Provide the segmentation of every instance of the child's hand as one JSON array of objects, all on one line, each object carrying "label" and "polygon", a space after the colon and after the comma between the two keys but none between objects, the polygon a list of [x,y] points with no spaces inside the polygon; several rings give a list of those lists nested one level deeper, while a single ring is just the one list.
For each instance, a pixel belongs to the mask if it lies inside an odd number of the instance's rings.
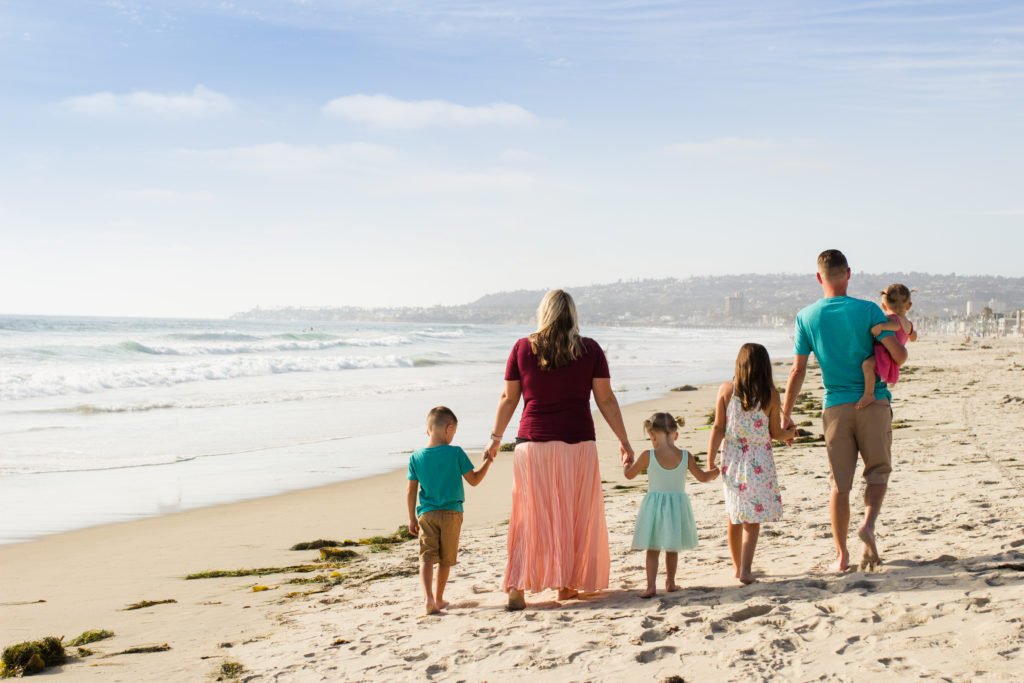
[{"label": "child's hand", "polygon": [[493,463],[495,459],[495,454],[493,454],[487,451],[484,451],[483,456],[485,462],[491,462]]},{"label": "child's hand", "polygon": [[709,481],[713,480],[719,476],[720,470],[717,466],[712,466],[706,471],[710,476]]},{"label": "child's hand", "polygon": [[419,529],[418,520],[414,518],[410,520],[408,525],[409,533],[414,536],[419,536]]}]

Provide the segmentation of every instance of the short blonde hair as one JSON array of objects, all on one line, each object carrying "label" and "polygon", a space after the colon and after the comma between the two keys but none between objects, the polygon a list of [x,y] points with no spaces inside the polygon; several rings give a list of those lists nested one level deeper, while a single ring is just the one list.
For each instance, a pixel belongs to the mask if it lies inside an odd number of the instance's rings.
[{"label": "short blonde hair", "polygon": [[835,278],[844,275],[849,267],[848,262],[845,256],[841,251],[834,249],[827,249],[819,254],[817,261],[818,272],[827,279]]},{"label": "short blonde hair", "polygon": [[437,406],[428,413],[427,420],[427,424],[428,428],[433,429],[437,428],[444,429],[450,424],[458,424],[458,419],[452,410],[445,406]]}]

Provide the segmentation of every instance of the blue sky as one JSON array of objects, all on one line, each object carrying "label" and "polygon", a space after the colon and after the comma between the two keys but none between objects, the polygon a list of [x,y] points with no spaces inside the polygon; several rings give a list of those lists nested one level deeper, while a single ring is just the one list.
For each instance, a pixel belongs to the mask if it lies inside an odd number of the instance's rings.
[{"label": "blue sky", "polygon": [[857,270],[1024,275],[1024,5],[1014,2],[946,2],[918,0],[752,2],[522,1],[516,2],[287,0],[134,2],[0,0],[0,313],[220,316],[256,305],[382,305],[459,303],[496,290],[581,285],[627,278],[754,272],[809,272],[821,248],[841,247]]}]

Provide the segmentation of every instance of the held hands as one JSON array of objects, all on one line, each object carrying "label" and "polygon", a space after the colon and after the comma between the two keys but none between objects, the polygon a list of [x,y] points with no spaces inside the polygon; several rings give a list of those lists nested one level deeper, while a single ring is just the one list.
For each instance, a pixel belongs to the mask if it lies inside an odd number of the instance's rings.
[{"label": "held hands", "polygon": [[720,473],[720,469],[716,466],[710,465],[706,472],[709,476],[707,481],[711,481],[718,477]]},{"label": "held hands", "polygon": [[490,438],[489,445],[484,449],[483,453],[485,460],[493,461],[497,455],[500,444],[500,438],[496,438],[492,435]]},{"label": "held hands", "polygon": [[787,439],[783,439],[787,446],[792,446],[796,431],[796,425],[790,414],[784,414],[782,417],[782,429],[793,434]]},{"label": "held hands", "polygon": [[621,459],[624,468],[627,468],[633,465],[634,461],[634,452],[631,446],[628,442],[620,442]]}]

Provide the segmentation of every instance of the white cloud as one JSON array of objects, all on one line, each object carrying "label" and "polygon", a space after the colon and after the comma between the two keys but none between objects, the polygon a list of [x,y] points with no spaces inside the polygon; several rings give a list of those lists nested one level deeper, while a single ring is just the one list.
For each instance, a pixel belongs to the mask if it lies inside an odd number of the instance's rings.
[{"label": "white cloud", "polygon": [[191,93],[158,93],[146,91],[138,91],[126,94],[103,92],[69,98],[63,101],[63,105],[75,113],[98,116],[122,116],[134,114],[146,114],[169,118],[199,118],[223,114],[234,110],[235,104],[231,98],[198,84]]},{"label": "white cloud", "polygon": [[663,150],[672,155],[702,159],[764,170],[805,172],[812,171],[828,171],[834,168],[833,164],[823,158],[819,143],[807,140],[785,140],[765,138],[721,137],[707,141],[678,143],[666,146]]},{"label": "white cloud", "polygon": [[393,129],[415,129],[436,126],[526,125],[537,123],[536,116],[520,106],[506,103],[494,103],[482,106],[468,106],[437,100],[403,101],[385,94],[368,95],[358,94],[336,98],[323,107],[323,113],[328,116],[342,118],[375,127]]},{"label": "white cloud", "polygon": [[148,188],[139,190],[125,191],[118,193],[121,198],[130,200],[149,201],[182,202],[187,202],[206,201],[215,198],[212,193],[200,191],[194,192],[184,192],[162,188]]},{"label": "white cloud", "polygon": [[185,155],[244,170],[286,174],[319,172],[337,168],[387,163],[398,155],[391,147],[367,143],[356,143],[322,146],[303,146],[280,142],[213,150],[183,150]]}]

